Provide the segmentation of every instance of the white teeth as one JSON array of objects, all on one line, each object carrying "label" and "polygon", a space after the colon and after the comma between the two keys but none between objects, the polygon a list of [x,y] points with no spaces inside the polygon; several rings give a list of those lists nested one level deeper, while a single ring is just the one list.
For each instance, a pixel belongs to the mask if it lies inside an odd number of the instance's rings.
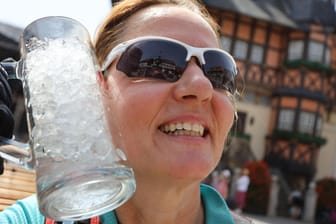
[{"label": "white teeth", "polygon": [[178,130],[182,130],[183,128],[183,124],[181,123],[177,123],[176,126],[177,131]]},{"label": "white teeth", "polygon": [[169,132],[170,128],[168,125],[163,126],[165,127],[161,127],[161,130],[165,132]]},{"label": "white teeth", "polygon": [[169,131],[173,132],[176,128],[177,127],[173,124],[170,124],[169,127]]},{"label": "white teeth", "polygon": [[200,127],[198,124],[193,124],[192,126],[192,130],[197,131],[199,131]]},{"label": "white teeth", "polygon": [[203,136],[204,132],[204,127],[200,124],[195,123],[191,123],[185,122],[186,123],[182,123],[168,124],[160,127],[160,130],[165,132],[169,134],[178,135],[182,135],[199,136]]},{"label": "white teeth", "polygon": [[200,130],[199,130],[202,137],[204,133],[204,128],[201,124],[199,127],[200,127]]},{"label": "white teeth", "polygon": [[183,129],[188,130],[188,131],[193,130],[191,128],[191,124],[189,123],[183,123]]}]

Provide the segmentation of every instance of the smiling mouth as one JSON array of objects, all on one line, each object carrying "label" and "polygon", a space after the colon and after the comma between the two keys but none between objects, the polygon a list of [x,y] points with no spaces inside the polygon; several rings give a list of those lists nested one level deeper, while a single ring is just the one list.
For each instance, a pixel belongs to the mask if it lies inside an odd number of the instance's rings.
[{"label": "smiling mouth", "polygon": [[159,127],[160,131],[161,131],[166,134],[170,135],[179,136],[188,136],[205,137],[208,133],[208,132],[203,125],[197,123],[193,123],[186,122],[182,123],[175,123],[165,124]]}]

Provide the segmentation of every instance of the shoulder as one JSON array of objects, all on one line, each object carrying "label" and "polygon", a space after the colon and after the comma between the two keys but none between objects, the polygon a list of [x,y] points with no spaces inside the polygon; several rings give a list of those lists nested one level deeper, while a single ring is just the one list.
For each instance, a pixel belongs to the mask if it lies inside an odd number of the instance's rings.
[{"label": "shoulder", "polygon": [[200,190],[201,188],[201,195],[204,208],[205,212],[206,224],[214,224],[223,223],[232,224],[234,223],[229,209],[225,201],[222,197],[213,187],[206,185],[202,184]]},{"label": "shoulder", "polygon": [[239,224],[253,224],[252,220],[251,220],[236,213],[230,210],[227,205],[225,201],[222,197],[213,187],[206,185],[202,184],[201,187],[201,191],[202,199],[204,206],[206,218],[206,224],[230,223]]}]

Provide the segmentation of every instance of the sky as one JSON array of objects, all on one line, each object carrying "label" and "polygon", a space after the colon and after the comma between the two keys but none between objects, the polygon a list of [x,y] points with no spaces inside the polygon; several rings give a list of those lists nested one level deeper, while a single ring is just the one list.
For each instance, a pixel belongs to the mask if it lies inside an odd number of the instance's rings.
[{"label": "sky", "polygon": [[83,24],[88,30],[91,36],[93,37],[97,27],[111,9],[111,0],[0,0],[1,9],[0,16],[0,22],[16,26],[23,29],[25,27],[35,20],[47,16],[65,16],[73,18]]}]

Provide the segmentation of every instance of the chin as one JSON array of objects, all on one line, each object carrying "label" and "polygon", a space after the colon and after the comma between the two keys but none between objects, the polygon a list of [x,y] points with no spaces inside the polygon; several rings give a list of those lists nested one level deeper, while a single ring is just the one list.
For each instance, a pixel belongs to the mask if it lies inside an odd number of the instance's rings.
[{"label": "chin", "polygon": [[180,166],[176,166],[173,172],[173,175],[180,179],[196,179],[201,181],[202,180],[207,177],[210,172],[214,169],[214,165],[213,164],[203,163],[192,163],[188,162]]}]

